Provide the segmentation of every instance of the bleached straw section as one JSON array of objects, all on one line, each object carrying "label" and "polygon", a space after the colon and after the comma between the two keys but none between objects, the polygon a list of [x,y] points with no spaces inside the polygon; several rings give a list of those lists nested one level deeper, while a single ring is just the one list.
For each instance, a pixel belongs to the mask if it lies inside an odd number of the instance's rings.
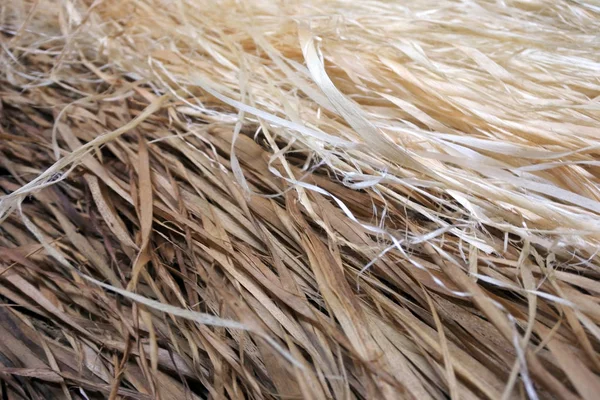
[{"label": "bleached straw section", "polygon": [[[62,34],[73,34],[64,53],[80,51],[82,41],[89,58],[107,60],[136,79],[149,79],[157,91],[182,99],[178,112],[228,125],[260,126],[272,136],[283,137],[295,150],[309,151],[316,160],[326,163],[347,186],[364,189],[373,187],[439,225],[446,225],[435,212],[411,206],[410,194],[427,188],[428,201],[452,210],[451,217],[460,222],[454,230],[466,242],[489,254],[495,246],[471,231],[482,223],[515,234],[550,251],[564,252],[569,245],[576,245],[580,256],[587,257],[595,252],[600,224],[597,215],[600,209],[597,175],[600,61],[597,8],[574,2],[525,2],[419,1],[409,5],[381,2],[281,2],[191,2],[105,1],[92,4],[65,2],[59,10]],[[37,21],[53,7],[41,1],[32,19]],[[23,3],[22,15],[29,8]]]}]

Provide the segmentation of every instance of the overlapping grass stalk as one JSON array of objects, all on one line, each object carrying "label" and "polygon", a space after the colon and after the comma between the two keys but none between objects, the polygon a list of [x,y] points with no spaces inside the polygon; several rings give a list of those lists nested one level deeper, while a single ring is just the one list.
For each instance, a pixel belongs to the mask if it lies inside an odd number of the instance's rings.
[{"label": "overlapping grass stalk", "polygon": [[258,399],[518,399],[523,398],[596,399],[600,390],[600,257],[600,5],[592,0],[510,1],[294,1],[11,0],[1,2],[0,109],[0,379],[7,398]]}]

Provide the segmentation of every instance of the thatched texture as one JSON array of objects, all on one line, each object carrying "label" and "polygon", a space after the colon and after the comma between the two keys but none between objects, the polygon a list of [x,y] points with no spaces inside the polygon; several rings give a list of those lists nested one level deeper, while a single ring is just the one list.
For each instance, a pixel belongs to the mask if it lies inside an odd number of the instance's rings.
[{"label": "thatched texture", "polygon": [[105,398],[116,399],[293,399],[475,399],[549,398],[594,400],[600,396],[600,257],[600,6],[584,1],[316,1],[288,1],[7,0],[1,2],[0,113],[0,390],[7,399]]}]

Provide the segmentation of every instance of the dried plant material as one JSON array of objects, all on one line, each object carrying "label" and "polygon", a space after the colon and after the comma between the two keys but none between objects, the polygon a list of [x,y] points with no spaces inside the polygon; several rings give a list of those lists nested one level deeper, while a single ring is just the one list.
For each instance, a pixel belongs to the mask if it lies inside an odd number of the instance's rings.
[{"label": "dried plant material", "polygon": [[255,398],[364,399],[594,399],[600,388],[600,257],[600,40],[600,7],[591,1],[513,1],[321,2],[105,0],[12,1],[0,6],[2,52],[0,56],[0,390],[4,398],[145,399]]}]

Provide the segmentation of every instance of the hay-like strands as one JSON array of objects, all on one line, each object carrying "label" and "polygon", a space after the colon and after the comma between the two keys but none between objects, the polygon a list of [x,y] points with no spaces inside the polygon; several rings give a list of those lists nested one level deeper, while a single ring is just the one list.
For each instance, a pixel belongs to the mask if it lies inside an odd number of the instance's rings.
[{"label": "hay-like strands", "polygon": [[[596,35],[600,24],[597,5],[579,2],[418,2],[407,4],[333,1],[320,4],[178,1],[63,1],[60,6],[42,0],[4,5],[0,10],[3,29],[1,167],[0,295],[3,299],[0,350],[1,376],[10,395],[22,398],[347,398],[594,398],[600,387],[597,260],[599,226],[598,159],[600,50]],[[112,286],[106,291],[88,277]]]}]

